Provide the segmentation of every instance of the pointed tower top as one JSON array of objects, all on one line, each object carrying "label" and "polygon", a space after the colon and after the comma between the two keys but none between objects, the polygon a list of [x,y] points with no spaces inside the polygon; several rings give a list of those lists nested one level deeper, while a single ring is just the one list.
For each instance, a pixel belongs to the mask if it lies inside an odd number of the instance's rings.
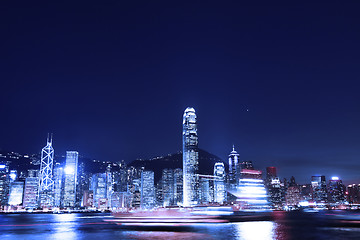
[{"label": "pointed tower top", "polygon": [[233,145],[233,150],[231,151],[235,151],[234,147],[234,143]]}]

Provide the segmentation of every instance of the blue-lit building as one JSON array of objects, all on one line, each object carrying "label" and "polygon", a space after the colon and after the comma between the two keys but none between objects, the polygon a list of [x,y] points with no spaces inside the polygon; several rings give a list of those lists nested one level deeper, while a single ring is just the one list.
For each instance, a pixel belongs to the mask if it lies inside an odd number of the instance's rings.
[{"label": "blue-lit building", "polygon": [[326,203],[328,200],[327,193],[327,189],[326,180],[325,176],[313,176],[311,177],[312,195],[313,201],[317,203]]},{"label": "blue-lit building", "polygon": [[39,199],[40,207],[49,207],[53,206],[54,202],[54,194],[53,189],[54,191],[53,173],[53,171],[54,150],[52,146],[52,137],[48,137],[46,146],[42,149],[41,154],[40,170],[39,177],[39,189],[38,187],[39,195]]},{"label": "blue-lit building", "polygon": [[8,204],[8,199],[10,187],[10,181],[9,170],[7,164],[3,163],[0,163],[0,206],[4,206]]},{"label": "blue-lit building", "polygon": [[93,191],[93,203],[96,208],[100,208],[102,207],[104,208],[108,206],[101,206],[108,200],[107,195],[107,174],[105,173],[96,173],[98,174],[93,174],[91,178],[90,190]]},{"label": "blue-lit building", "polygon": [[162,192],[163,198],[162,196],[163,206],[173,206],[175,201],[175,187],[174,174],[174,170],[172,169],[163,169],[162,174],[162,180],[161,178],[162,184]]},{"label": "blue-lit building", "polygon": [[8,204],[12,206],[18,206],[22,204],[23,202],[24,183],[23,181],[12,181],[10,185],[10,192]]},{"label": "blue-lit building", "polygon": [[23,203],[23,207],[27,209],[33,209],[37,208],[38,205],[37,201],[38,185],[39,179],[36,177],[27,177],[25,180],[24,194]]},{"label": "blue-lit building", "polygon": [[198,202],[198,196],[199,180],[197,176],[198,172],[199,159],[198,146],[197,123],[196,115],[194,108],[188,107],[185,111],[183,117],[183,134],[182,132],[183,140],[183,205],[186,206],[196,205]]},{"label": "blue-lit building", "polygon": [[144,209],[152,209],[154,206],[155,208],[155,195],[154,176],[154,172],[152,171],[143,171],[141,174],[141,208]]},{"label": "blue-lit building", "polygon": [[66,154],[66,162],[64,170],[65,177],[64,188],[63,202],[62,203],[63,207],[75,207],[76,201],[76,187],[77,179],[78,157],[78,152],[74,151],[67,151]]},{"label": "blue-lit building", "polygon": [[342,184],[342,180],[337,177],[333,177],[329,180],[328,185],[328,199],[329,203],[334,203],[339,204],[344,203],[345,199],[345,191],[346,189],[343,183]]},{"label": "blue-lit building", "polygon": [[214,202],[216,202],[222,204],[226,201],[226,197],[225,180],[225,168],[224,163],[220,162],[216,162],[214,166]]},{"label": "blue-lit building", "polygon": [[228,158],[229,164],[229,173],[228,177],[230,186],[231,189],[235,189],[238,182],[238,180],[240,177],[240,168],[239,155],[235,150],[234,145],[233,148],[229,156],[229,160]]}]

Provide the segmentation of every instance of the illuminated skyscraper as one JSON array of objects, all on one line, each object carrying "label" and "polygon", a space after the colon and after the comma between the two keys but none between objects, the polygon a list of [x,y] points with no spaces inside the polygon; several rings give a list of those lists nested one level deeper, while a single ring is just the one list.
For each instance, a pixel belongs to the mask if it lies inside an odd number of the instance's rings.
[{"label": "illuminated skyscraper", "polygon": [[199,162],[198,161],[199,157],[198,148],[198,144],[197,125],[196,116],[194,108],[188,107],[185,111],[183,117],[183,206],[189,206],[197,204],[198,200],[198,179],[197,175]]},{"label": "illuminated skyscraper", "polygon": [[64,171],[62,167],[61,167],[59,163],[56,163],[54,169],[54,206],[56,207],[60,207],[61,205],[61,197],[63,185],[63,176]]},{"label": "illuminated skyscraper", "polygon": [[311,180],[312,190],[312,196],[314,201],[318,203],[319,202],[327,202],[327,189],[325,176],[312,176]]},{"label": "illuminated skyscraper", "polygon": [[7,205],[8,201],[10,186],[10,181],[9,170],[7,164],[3,163],[0,163],[0,207],[3,206]]},{"label": "illuminated skyscraper", "polygon": [[8,204],[14,206],[16,206],[22,204],[23,200],[24,184],[24,182],[20,181],[13,181],[10,185],[10,191],[9,200]]},{"label": "illuminated skyscraper", "polygon": [[235,188],[237,184],[240,177],[240,170],[239,155],[235,150],[233,145],[233,149],[229,156],[229,178],[230,188]]},{"label": "illuminated skyscraper", "polygon": [[214,177],[215,175],[214,182],[214,201],[221,204],[225,202],[226,198],[225,183],[225,167],[223,163],[221,162],[217,162],[214,166]]},{"label": "illuminated skyscraper", "polygon": [[39,181],[37,177],[27,177],[25,181],[24,196],[23,203],[23,207],[26,208],[33,209],[37,208],[36,196],[38,191],[38,183]]},{"label": "illuminated skyscraper", "polygon": [[66,207],[75,207],[76,197],[76,186],[77,178],[78,158],[78,152],[74,151],[67,151],[66,154],[66,163],[64,171],[65,173],[64,195],[63,202],[63,206]]},{"label": "illuminated skyscraper", "polygon": [[52,134],[50,138],[48,135],[47,144],[42,150],[41,155],[40,171],[39,178],[39,197],[40,207],[49,207],[53,206],[54,199],[54,195],[53,191],[54,187],[53,174],[53,168],[54,150],[52,146]]},{"label": "illuminated skyscraper", "polygon": [[162,191],[163,199],[162,197],[163,202],[163,206],[170,206],[174,205],[174,201],[175,197],[174,192],[175,185],[174,178],[174,170],[172,169],[163,169],[162,174]]},{"label": "illuminated skyscraper", "polygon": [[178,168],[174,170],[174,175],[175,187],[174,191],[175,199],[175,204],[177,205],[181,205],[183,201],[183,173],[182,169]]},{"label": "illuminated skyscraper", "polygon": [[107,178],[106,173],[96,173],[98,174],[93,174],[91,178],[91,183],[90,190],[94,191],[93,192],[94,206],[98,208],[100,208],[101,203],[106,202],[107,196]]},{"label": "illuminated skyscraper", "polygon": [[332,177],[328,184],[328,198],[330,203],[343,203],[345,200],[345,187],[342,182],[342,180],[337,177]]},{"label": "illuminated skyscraper", "polygon": [[155,205],[155,195],[154,176],[154,172],[152,171],[143,171],[141,174],[141,208],[146,209],[150,209],[154,207]]}]

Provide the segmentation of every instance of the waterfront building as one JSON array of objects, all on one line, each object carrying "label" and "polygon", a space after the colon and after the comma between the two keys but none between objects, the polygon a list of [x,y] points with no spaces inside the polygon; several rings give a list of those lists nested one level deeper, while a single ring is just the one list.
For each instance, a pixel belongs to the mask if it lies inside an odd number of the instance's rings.
[{"label": "waterfront building", "polygon": [[122,211],[122,210],[130,208],[131,204],[130,199],[130,194],[126,192],[113,192],[110,197],[110,207],[112,211]]},{"label": "waterfront building", "polygon": [[64,171],[62,167],[61,167],[59,163],[56,163],[54,169],[53,174],[54,172],[54,206],[56,207],[60,207],[61,205],[63,186],[64,180],[63,182]]},{"label": "waterfront building", "polygon": [[90,208],[94,207],[94,195],[92,190],[85,190],[84,192],[81,206],[83,207]]},{"label": "waterfront building", "polygon": [[93,174],[91,178],[91,183],[90,190],[94,191],[93,192],[94,197],[94,205],[96,208],[100,208],[100,206],[106,202],[107,196],[107,174],[105,173],[95,173],[97,174]]},{"label": "waterfront building", "polygon": [[8,165],[5,163],[0,163],[0,206],[4,206],[8,204],[8,200],[10,187],[10,179]]},{"label": "waterfront building", "polygon": [[272,207],[276,209],[281,209],[283,204],[284,198],[283,200],[282,188],[280,180],[278,177],[276,177],[271,179],[271,183],[270,181],[267,185],[268,196],[269,196],[268,200]]},{"label": "waterfront building", "polygon": [[213,203],[214,201],[214,182],[216,177],[213,175],[199,175],[200,188],[199,195],[199,199],[201,204]]},{"label": "waterfront building", "polygon": [[52,146],[52,134],[50,138],[48,135],[46,146],[42,149],[41,154],[40,168],[39,179],[39,189],[38,187],[39,195],[38,193],[40,207],[52,207],[54,203],[54,193],[53,168],[54,154],[54,150]]},{"label": "waterfront building", "polygon": [[345,200],[345,187],[342,182],[342,180],[337,177],[333,177],[329,180],[328,185],[328,197],[329,203],[335,203],[339,204],[344,202]]},{"label": "waterfront building", "polygon": [[64,189],[63,206],[66,207],[75,207],[76,201],[76,185],[77,181],[78,159],[78,152],[74,151],[67,151],[66,154],[66,162],[64,170],[65,176]]},{"label": "waterfront building", "polygon": [[154,178],[154,172],[152,171],[142,171],[141,176],[141,208],[144,209],[152,209],[155,205],[155,197]]},{"label": "waterfront building", "polygon": [[23,202],[24,183],[25,182],[19,181],[12,181],[10,185],[10,193],[9,198],[8,205],[15,206],[21,205]]},{"label": "waterfront building", "polygon": [[350,184],[352,185],[348,185],[346,190],[347,196],[347,201],[351,204],[360,204],[360,184]]},{"label": "waterfront building", "polygon": [[131,201],[131,207],[136,208],[140,208],[141,202],[141,179],[139,178],[133,178],[131,182],[128,186],[128,190],[126,190],[130,193]]},{"label": "waterfront building", "polygon": [[82,201],[84,192],[87,190],[89,190],[90,184],[89,180],[90,178],[89,174],[85,172],[85,166],[84,162],[81,162],[78,166],[78,174],[76,188],[76,206],[80,206]]},{"label": "waterfront building", "polygon": [[225,168],[224,163],[220,162],[216,162],[214,166],[214,177],[215,175],[214,182],[214,202],[216,202],[222,204],[226,201],[225,181]]},{"label": "waterfront building", "polygon": [[232,189],[236,188],[237,183],[238,185],[238,181],[240,178],[240,173],[241,169],[240,168],[239,155],[235,150],[233,145],[233,148],[229,156],[229,160],[228,158],[229,164],[229,180],[230,188]]},{"label": "waterfront building", "polygon": [[162,174],[162,180],[161,178],[162,184],[162,192],[163,198],[162,196],[163,205],[164,207],[168,206],[172,206],[174,205],[175,197],[175,187],[174,174],[174,170],[172,169],[163,169]]},{"label": "waterfront building", "polygon": [[198,172],[199,158],[198,145],[197,122],[196,116],[194,108],[188,107],[185,111],[183,117],[183,134],[182,132],[183,140],[183,206],[187,206],[196,205],[198,202],[198,190],[199,184],[197,176]]},{"label": "waterfront building", "polygon": [[23,207],[27,209],[33,209],[37,208],[38,205],[37,200],[38,187],[39,179],[36,177],[28,177],[25,179],[24,196],[23,203]]},{"label": "waterfront building", "polygon": [[174,200],[176,205],[180,206],[183,202],[183,173],[182,169],[178,168],[177,167],[174,171],[174,176],[175,186],[174,190],[175,200]]},{"label": "waterfront building", "polygon": [[294,207],[298,206],[301,199],[301,194],[299,186],[296,184],[295,180],[296,179],[292,176],[290,180],[289,186],[286,191],[285,199],[287,207],[288,206],[294,206]]},{"label": "waterfront building", "polygon": [[327,189],[325,176],[313,176],[311,177],[312,193],[313,201],[318,203],[320,202],[324,203],[327,202]]},{"label": "waterfront building", "polygon": [[312,187],[311,184],[304,184],[299,186],[300,188],[300,193],[302,202],[303,201],[311,201],[312,199],[312,189],[311,191]]}]

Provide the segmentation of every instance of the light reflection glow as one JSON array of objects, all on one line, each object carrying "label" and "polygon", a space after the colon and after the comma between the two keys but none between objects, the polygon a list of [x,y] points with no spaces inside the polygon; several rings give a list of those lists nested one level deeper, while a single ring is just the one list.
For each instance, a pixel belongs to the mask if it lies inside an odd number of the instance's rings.
[{"label": "light reflection glow", "polygon": [[236,237],[238,238],[236,239],[247,240],[270,240],[275,239],[275,225],[273,222],[267,221],[263,221],[259,222],[243,222],[234,224],[236,227],[237,233]]}]

